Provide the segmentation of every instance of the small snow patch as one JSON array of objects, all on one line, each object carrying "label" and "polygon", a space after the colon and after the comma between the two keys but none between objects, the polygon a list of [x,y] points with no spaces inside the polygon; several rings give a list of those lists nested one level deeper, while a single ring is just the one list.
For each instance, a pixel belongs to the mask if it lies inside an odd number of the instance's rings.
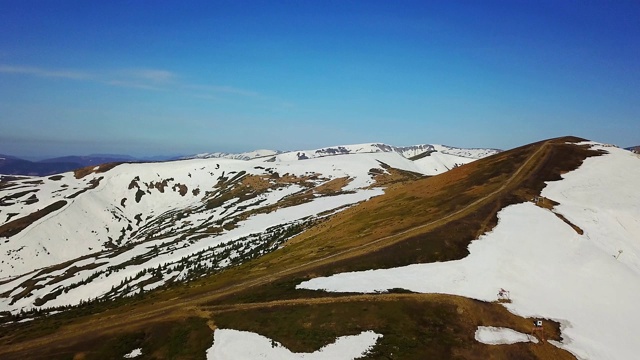
[{"label": "small snow patch", "polygon": [[124,354],[124,358],[129,359],[138,357],[138,356],[142,355],[142,351],[141,348],[138,348],[131,351],[131,352],[125,355]]},{"label": "small snow patch", "polygon": [[512,344],[522,342],[531,342],[538,343],[537,337],[527,335],[508,328],[495,327],[483,326],[479,326],[475,334],[475,339],[479,342],[489,345],[493,345]]},{"label": "small snow patch", "polygon": [[312,353],[294,353],[289,350],[279,343],[256,333],[227,329],[216,329],[214,333],[214,343],[207,353],[207,359],[227,359],[231,360],[254,359],[292,360],[303,359],[323,360],[354,359],[361,357],[371,349],[382,335],[371,331],[363,332],[357,335],[338,337],[334,343],[327,345]]}]

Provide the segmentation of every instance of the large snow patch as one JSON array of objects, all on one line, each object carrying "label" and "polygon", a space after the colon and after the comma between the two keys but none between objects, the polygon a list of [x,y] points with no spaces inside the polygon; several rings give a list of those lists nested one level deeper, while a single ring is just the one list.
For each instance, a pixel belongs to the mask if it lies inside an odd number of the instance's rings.
[{"label": "large snow patch", "polygon": [[227,329],[216,329],[214,335],[214,344],[207,352],[207,359],[235,360],[256,359],[291,360],[303,359],[314,360],[347,360],[359,358],[372,348],[382,335],[369,331],[363,332],[357,335],[338,337],[335,342],[312,353],[293,353],[279,343],[256,333]]}]

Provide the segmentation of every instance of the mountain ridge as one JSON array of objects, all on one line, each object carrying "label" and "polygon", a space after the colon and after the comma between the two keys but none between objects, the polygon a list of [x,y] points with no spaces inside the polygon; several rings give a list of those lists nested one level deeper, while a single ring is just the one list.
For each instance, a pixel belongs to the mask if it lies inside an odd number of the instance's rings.
[{"label": "mountain ridge", "polygon": [[39,161],[31,161],[8,155],[0,155],[0,174],[9,175],[44,176],[57,174],[89,166],[95,166],[107,163],[168,161],[196,159],[221,158],[250,161],[256,159],[273,157],[275,162],[280,158],[284,158],[288,161],[296,157],[301,160],[323,156],[341,155],[359,153],[388,152],[396,152],[405,157],[411,157],[432,152],[440,152],[444,154],[474,159],[491,155],[501,150],[495,149],[471,148],[467,149],[441,145],[431,145],[427,144],[411,146],[398,147],[381,143],[367,143],[363,144],[334,146],[311,150],[285,151],[263,149],[240,153],[217,152],[213,153],[203,153],[189,156],[173,157],[151,157],[139,158],[127,155],[109,154],[94,154],[83,156],[74,155],[43,159]]},{"label": "mountain ridge", "polygon": [[[531,330],[531,320],[505,310],[533,303],[523,298],[532,271],[517,271],[514,279],[478,284],[481,294],[466,298],[440,294],[419,294],[395,288],[384,294],[340,295],[297,288],[305,281],[346,272],[428,264],[439,267],[450,266],[473,255],[472,240],[499,230],[501,209],[525,209],[527,223],[536,224],[538,214],[544,214],[545,232],[559,228],[575,247],[600,236],[579,217],[572,216],[571,192],[561,188],[550,194],[548,182],[562,184],[587,162],[591,172],[585,179],[599,179],[596,169],[606,163],[606,174],[622,174],[616,167],[639,171],[637,157],[610,146],[567,137],[530,144],[452,168],[435,176],[423,176],[412,171],[420,169],[418,161],[445,155],[439,152],[412,161],[396,152],[360,153],[287,161],[204,159],[158,164],[122,164],[108,170],[91,172],[73,181],[70,174],[54,179],[20,179],[1,189],[7,216],[23,207],[42,208],[47,192],[84,209],[90,204],[98,204],[110,185],[119,191],[113,198],[121,209],[110,215],[124,219],[108,233],[125,234],[120,241],[136,251],[94,254],[62,266],[39,270],[26,277],[0,280],[0,294],[14,298],[14,308],[26,305],[38,295],[44,308],[89,295],[92,301],[58,315],[78,325],[65,326],[32,342],[20,340],[20,348],[9,344],[20,336],[57,320],[35,319],[32,325],[10,325],[7,332],[0,331],[0,353],[12,358],[38,354],[47,344],[59,346],[65,354],[93,353],[97,350],[77,342],[77,329],[87,327],[81,312],[101,313],[91,322],[92,338],[97,339],[109,328],[130,334],[133,329],[145,329],[143,337],[137,337],[144,353],[169,351],[147,340],[168,321],[177,329],[196,326],[201,336],[211,338],[208,320],[220,327],[260,333],[296,352],[312,352],[342,335],[372,330],[381,335],[371,354],[388,357],[392,353],[403,358],[450,358],[453,353],[468,359],[503,357],[539,359],[575,359],[566,349],[585,358],[600,358],[598,348],[611,348],[615,338],[626,339],[604,318],[598,325],[615,336],[593,337],[575,312],[556,313],[553,307],[536,315],[556,314],[544,320],[547,342],[493,347],[473,338],[478,324],[505,327],[527,335]],[[622,238],[600,244],[599,257],[610,266],[635,266],[631,238]],[[169,210],[193,203],[195,184],[200,184],[200,193],[210,192],[201,211],[189,205],[186,212]],[[209,252],[203,242],[217,232],[232,241]],[[510,303],[491,302],[501,286],[512,291]],[[547,293],[553,285],[537,284],[546,305],[559,302]],[[189,274],[187,286],[162,284],[166,279]],[[193,227],[194,220],[207,220],[206,205],[217,214],[205,227]],[[202,321],[202,325],[190,325],[156,314],[166,314]],[[184,258],[183,246],[199,246],[204,252],[192,252],[193,258]],[[618,175],[615,188],[624,191],[629,181]],[[246,237],[229,238],[229,234],[247,228],[252,223]],[[482,262],[489,276],[500,263]],[[7,239],[28,246],[26,234]],[[102,357],[120,357],[127,352],[106,354],[113,350],[101,349]],[[607,199],[606,179],[599,180],[602,196]],[[201,267],[211,268],[212,264],[223,264],[219,270],[200,272]],[[619,356],[633,347],[616,344]],[[449,292],[458,281],[450,281],[440,292]],[[166,266],[162,263],[171,257],[184,259]],[[607,294],[589,292],[589,298],[596,300]],[[68,204],[54,218],[64,224],[63,215]],[[41,203],[26,204],[34,193]],[[599,318],[603,311],[590,307],[590,312]],[[634,216],[620,219],[628,228]],[[599,205],[577,203],[577,209]],[[57,232],[55,222],[44,233]],[[13,314],[10,318],[25,320],[32,318]],[[629,290],[619,299],[629,303]],[[24,255],[12,251],[7,260]],[[128,304],[124,314],[116,304]],[[112,295],[93,300],[100,292]],[[533,239],[537,228],[526,230]],[[579,257],[570,247],[563,250]],[[268,190],[252,195],[265,185]],[[270,229],[276,221],[284,226]],[[160,235],[146,240],[147,233]],[[36,229],[31,229],[28,236],[36,236]],[[507,236],[513,243],[520,236]],[[427,345],[423,339],[437,339]],[[119,285],[120,278],[130,287]],[[28,184],[35,180],[45,184]],[[313,213],[321,216],[304,218]]]},{"label": "mountain ridge", "polygon": [[293,154],[300,160],[318,157],[362,153],[389,152],[396,152],[408,158],[422,154],[426,152],[439,151],[446,154],[476,159],[494,154],[502,150],[489,148],[460,148],[443,145],[424,144],[409,146],[395,146],[376,142],[370,143],[331,146],[310,150],[294,150],[290,151],[272,150],[257,150],[249,152],[239,153],[227,153],[223,152],[213,153],[203,153],[181,158],[183,159],[206,158],[226,158],[244,160],[249,160],[272,156],[276,157],[283,156],[290,160],[294,159]]}]

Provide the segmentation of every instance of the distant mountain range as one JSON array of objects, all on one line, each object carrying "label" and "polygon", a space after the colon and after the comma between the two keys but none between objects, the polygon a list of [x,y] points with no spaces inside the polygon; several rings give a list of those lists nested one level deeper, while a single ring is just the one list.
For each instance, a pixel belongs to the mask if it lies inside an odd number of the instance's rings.
[{"label": "distant mountain range", "polygon": [[632,151],[633,152],[637,154],[640,154],[640,145],[638,146],[634,146],[626,148],[626,150]]},{"label": "distant mountain range", "polygon": [[127,155],[101,154],[95,154],[84,156],[69,156],[46,159],[39,161],[32,161],[9,155],[0,154],[0,174],[12,175],[44,176],[66,172],[89,166],[95,166],[107,163],[122,162],[140,162],[161,161],[175,159],[166,157],[137,158]]},{"label": "distant mountain range", "polygon": [[[437,145],[426,144],[404,147],[399,147],[378,143],[335,146],[312,150],[289,151],[271,150],[258,150],[241,153],[228,153],[224,152],[204,153],[190,156],[174,157],[154,157],[138,158],[127,155],[101,154],[96,154],[85,156],[69,156],[52,158],[39,161],[32,161],[9,155],[0,155],[0,174],[11,175],[46,176],[70,171],[89,166],[96,166],[107,163],[168,161],[173,160],[201,159],[220,158],[242,160],[249,160],[262,158],[274,162],[309,159],[328,156],[367,153],[395,152],[408,159],[417,160],[435,153],[439,153],[446,158],[444,165],[446,169],[500,152],[496,149],[468,149]],[[442,170],[433,170],[438,173]]]},{"label": "distant mountain range", "polygon": [[[85,167],[117,162],[150,162],[179,160],[220,158],[242,160],[250,160],[263,158],[275,162],[281,161],[302,160],[328,156],[364,153],[395,152],[408,159],[415,160],[428,156],[434,153],[449,155],[459,158],[478,159],[500,152],[502,150],[489,148],[460,148],[443,145],[428,144],[400,147],[379,143],[334,146],[312,150],[288,151],[262,149],[240,153],[217,152],[183,156],[159,156],[139,158],[127,155],[115,154],[95,154],[84,156],[69,156],[50,158],[38,161],[32,161],[9,155],[0,154],[0,174],[9,175],[46,176],[74,170]],[[632,146],[624,149],[640,154],[640,146]]]}]

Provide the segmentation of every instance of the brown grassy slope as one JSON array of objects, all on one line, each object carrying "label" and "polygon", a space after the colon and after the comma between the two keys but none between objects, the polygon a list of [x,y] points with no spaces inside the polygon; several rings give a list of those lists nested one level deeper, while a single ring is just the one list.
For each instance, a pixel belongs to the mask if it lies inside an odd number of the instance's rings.
[{"label": "brown grassy slope", "polygon": [[119,165],[124,163],[122,162],[114,162],[110,163],[101,164],[96,166],[93,165],[74,170],[74,175],[76,179],[80,179],[90,174],[95,173],[101,173],[106,172]]},{"label": "brown grassy slope", "polygon": [[[58,347],[62,353],[70,354],[91,351],[86,344],[92,340],[139,331],[151,331],[163,323],[197,314],[234,328],[235,319],[257,319],[244,303],[272,301],[275,308],[285,299],[296,299],[292,306],[314,305],[318,297],[331,298],[334,313],[344,312],[340,318],[353,321],[339,323],[331,318],[328,312],[306,307],[307,311],[296,311],[297,319],[284,317],[293,307],[273,312],[273,318],[261,321],[246,322],[247,326],[262,333],[275,329],[286,329],[313,315],[315,329],[332,324],[334,333],[316,334],[319,342],[332,340],[334,334],[348,334],[350,324],[371,325],[359,313],[358,300],[345,295],[335,295],[294,289],[295,284],[301,279],[348,270],[394,266],[414,262],[455,259],[465,256],[468,242],[494,225],[496,212],[507,204],[526,200],[538,193],[546,181],[578,166],[589,152],[563,143],[573,139],[563,138],[544,143],[537,143],[493,156],[456,169],[443,175],[390,187],[386,194],[336,215],[320,226],[294,239],[282,249],[217,275],[186,285],[155,293],[135,304],[106,310],[99,314],[73,319],[70,314],[38,321],[4,333],[0,341],[0,358],[33,357],[52,347]],[[438,351],[441,358],[470,358],[477,344],[469,332],[476,324],[487,323],[505,309],[498,305],[482,303],[459,316],[447,311],[440,320],[428,314],[421,318],[408,317],[416,306],[432,307],[435,300],[420,294],[407,294],[393,299],[395,308],[380,304],[371,309],[371,319],[387,319],[378,324],[392,340],[383,347],[379,359],[389,355],[388,350],[402,345],[420,349],[419,343],[405,344],[400,341],[413,331],[419,336],[434,334],[435,340],[447,341],[448,332],[438,331],[464,322],[461,332],[454,332],[456,341]],[[572,358],[565,352],[556,356],[538,354],[526,344],[526,349],[516,350],[511,346],[491,347],[486,358]],[[375,302],[387,299],[378,295],[361,295],[359,299]],[[409,322],[405,328],[391,326],[403,318]],[[455,304],[454,297],[442,296],[444,303]],[[286,341],[287,336],[274,333],[275,341]],[[404,358],[422,358],[418,350]],[[53,330],[40,332],[41,336],[31,336],[47,326]],[[527,321],[512,315],[511,322]],[[231,319],[223,316],[225,312],[235,314]]]}]

